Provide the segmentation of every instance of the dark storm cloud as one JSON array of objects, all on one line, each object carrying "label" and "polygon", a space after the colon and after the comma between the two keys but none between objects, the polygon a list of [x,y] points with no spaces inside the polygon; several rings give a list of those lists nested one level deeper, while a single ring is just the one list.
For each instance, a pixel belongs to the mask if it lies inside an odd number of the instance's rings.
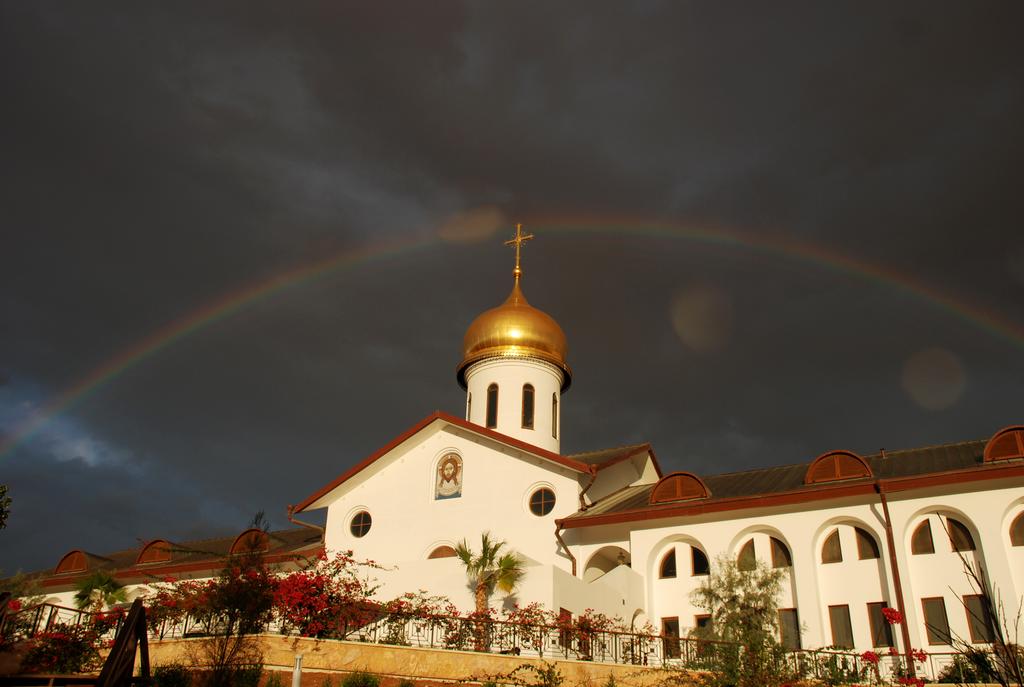
[{"label": "dark storm cloud", "polygon": [[[761,239],[819,245],[1019,323],[1024,286],[1021,177],[1024,65],[1018,57],[1022,7],[1013,3],[535,3],[325,3],[7,4],[0,8],[0,227],[0,418],[3,430],[135,342],[222,296],[294,267],[379,240],[420,238],[464,211],[486,206],[512,220],[542,217],[633,217],[680,226],[736,228]],[[575,381],[564,405],[565,451],[650,440],[668,469],[718,470],[805,460],[834,447],[865,451],[975,438],[1020,419],[1022,346],[896,286],[781,253],[646,235],[627,221],[623,235],[549,233],[527,247],[525,288],[531,302],[556,316],[568,335]],[[15,506],[0,551],[3,569],[44,567],[73,546],[107,551],[150,536],[183,537],[241,528],[255,510],[266,509],[280,526],[283,510],[435,408],[460,414],[464,399],[452,379],[462,333],[473,316],[500,301],[508,287],[508,260],[497,235],[478,243],[434,243],[367,261],[277,293],[160,350],[85,398],[2,459],[0,481],[10,484]],[[940,348],[963,367],[963,386],[947,409],[924,409],[903,386],[908,360]],[[672,303],[690,288],[713,293],[729,319],[712,346],[694,348],[673,328]]]}]

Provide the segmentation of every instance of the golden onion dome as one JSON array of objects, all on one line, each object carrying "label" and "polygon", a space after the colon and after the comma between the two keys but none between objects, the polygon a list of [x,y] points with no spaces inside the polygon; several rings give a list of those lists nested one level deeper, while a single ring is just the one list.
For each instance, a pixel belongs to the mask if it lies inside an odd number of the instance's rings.
[{"label": "golden onion dome", "polygon": [[571,380],[571,370],[566,362],[567,344],[564,332],[551,316],[529,305],[519,286],[518,264],[513,289],[503,304],[484,312],[475,319],[466,331],[463,343],[463,359],[457,369],[457,378],[460,385],[466,389],[465,372],[472,364],[488,358],[513,357],[538,359],[554,365],[563,371],[562,392],[569,387]]}]

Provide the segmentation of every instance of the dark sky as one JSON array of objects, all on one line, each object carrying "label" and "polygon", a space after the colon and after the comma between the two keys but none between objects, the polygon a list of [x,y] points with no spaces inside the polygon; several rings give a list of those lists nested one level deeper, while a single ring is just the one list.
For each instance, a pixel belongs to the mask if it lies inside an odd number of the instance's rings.
[{"label": "dark sky", "polygon": [[[288,526],[284,510],[437,408],[461,415],[465,398],[454,380],[463,331],[477,314],[503,300],[511,285],[512,253],[502,245],[517,220],[538,237],[524,248],[524,293],[559,321],[568,336],[575,383],[563,400],[563,453],[650,440],[665,468],[707,473],[806,461],[831,448],[867,452],[981,438],[1024,419],[1024,65],[1020,41],[1024,5],[1016,2],[574,3],[546,2],[101,3],[7,2],[0,5],[0,427],[10,447],[0,458],[0,477],[14,501],[7,530],[0,531],[0,570],[49,568],[73,547],[103,553],[159,536],[174,540],[237,532],[262,508],[276,527]],[[274,290],[153,350],[24,437],[23,428],[53,399],[157,333],[228,297],[335,257],[338,267]]]}]

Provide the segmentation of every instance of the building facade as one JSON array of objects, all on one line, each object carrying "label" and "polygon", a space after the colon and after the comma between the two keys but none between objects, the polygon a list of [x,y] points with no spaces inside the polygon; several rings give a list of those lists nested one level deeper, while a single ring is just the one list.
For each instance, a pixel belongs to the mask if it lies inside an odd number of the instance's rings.
[{"label": "building facade", "polygon": [[[226,554],[248,538],[264,536],[268,556],[286,566],[300,554],[353,549],[357,557],[380,562],[381,599],[420,589],[449,597],[463,609],[473,609],[473,594],[453,547],[465,539],[472,547],[486,530],[523,556],[527,572],[515,595],[496,604],[539,602],[553,610],[577,614],[589,608],[680,637],[706,621],[705,611],[692,605],[691,593],[724,557],[749,567],[755,560],[787,572],[780,602],[781,639],[791,648],[846,647],[861,651],[891,646],[951,652],[951,636],[984,645],[991,633],[964,564],[983,570],[1012,619],[1024,594],[1024,425],[1005,428],[982,440],[863,456],[832,450],[804,463],[719,475],[665,474],[650,444],[643,444],[570,455],[560,453],[562,396],[572,382],[565,335],[553,318],[529,305],[522,291],[519,249],[525,237],[517,227],[512,291],[504,303],[480,315],[468,328],[456,377],[467,393],[464,417],[434,412],[292,508],[290,515],[326,509],[326,531],[298,530],[267,535],[254,531],[214,543]],[[43,581],[59,600],[88,569],[107,568],[129,583],[159,574],[181,577],[210,575],[220,566],[217,557],[186,554],[191,545],[155,547],[151,544],[104,557],[73,550]],[[883,620],[886,607],[900,610],[907,622],[894,628]]]}]

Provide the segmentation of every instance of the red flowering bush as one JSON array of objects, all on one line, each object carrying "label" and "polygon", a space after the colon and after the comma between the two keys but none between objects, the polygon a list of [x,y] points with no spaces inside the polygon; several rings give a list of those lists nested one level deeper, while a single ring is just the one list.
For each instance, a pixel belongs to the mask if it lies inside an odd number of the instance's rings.
[{"label": "red flowering bush", "polygon": [[867,663],[877,667],[880,659],[878,654],[873,651],[868,651],[862,652],[861,659]]},{"label": "red flowering bush", "polygon": [[49,631],[38,634],[29,641],[29,648],[22,661],[23,668],[32,672],[63,673],[77,673],[96,668],[101,664],[98,648],[100,640],[95,628],[86,624],[78,625],[55,624]]},{"label": "red flowering bush", "polygon": [[556,624],[558,616],[538,602],[534,602],[522,607],[517,604],[504,613],[504,621],[514,624],[520,640],[525,647],[537,649],[543,646],[544,637],[548,627]]},{"label": "red flowering bush", "polygon": [[891,625],[897,625],[903,623],[903,615],[896,609],[887,607],[883,607],[881,611],[886,621]]},{"label": "red flowering bush", "polygon": [[277,580],[273,593],[273,608],[285,626],[295,628],[302,636],[342,638],[379,616],[378,605],[370,599],[376,588],[360,572],[361,568],[378,566],[371,561],[356,561],[350,551],[343,551],[330,558],[320,555],[309,569],[295,572]]}]

